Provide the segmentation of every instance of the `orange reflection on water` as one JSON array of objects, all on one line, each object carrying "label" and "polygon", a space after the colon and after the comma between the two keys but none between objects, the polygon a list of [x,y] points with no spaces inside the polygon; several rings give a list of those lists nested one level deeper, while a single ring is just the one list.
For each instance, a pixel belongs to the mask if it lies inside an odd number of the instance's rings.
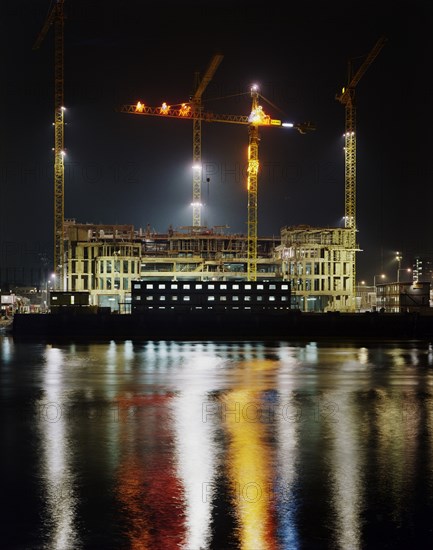
[{"label": "orange reflection on water", "polygon": [[232,493],[232,501],[239,524],[238,530],[241,548],[247,550],[270,550],[277,548],[274,506],[272,495],[272,473],[269,467],[273,462],[269,456],[270,452],[269,447],[266,443],[266,426],[261,422],[259,409],[260,399],[260,392],[240,389],[229,392],[221,397],[225,410],[223,420],[230,439],[228,446],[227,463],[227,470]]},{"label": "orange reflection on water", "polygon": [[123,456],[120,460],[118,477],[117,494],[124,510],[127,521],[126,533],[130,544],[129,548],[136,550],[177,549],[181,547],[185,537],[184,529],[183,496],[182,482],[177,477],[172,458],[172,450],[174,443],[174,435],[171,428],[172,422],[169,408],[171,399],[170,395],[155,395],[119,400],[120,410],[119,419],[121,428],[120,439]]}]

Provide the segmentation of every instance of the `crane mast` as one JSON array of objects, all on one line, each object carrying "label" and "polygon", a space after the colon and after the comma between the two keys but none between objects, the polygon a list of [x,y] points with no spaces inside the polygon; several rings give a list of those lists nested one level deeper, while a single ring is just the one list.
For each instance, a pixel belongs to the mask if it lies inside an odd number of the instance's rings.
[{"label": "crane mast", "polygon": [[356,239],[357,224],[356,219],[356,124],[355,89],[359,81],[368,68],[376,58],[386,41],[386,37],[381,37],[376,43],[354,75],[352,75],[352,65],[349,61],[348,76],[348,83],[347,87],[343,88],[341,93],[336,95],[336,99],[345,106],[345,217],[345,227],[350,230],[349,238],[350,242],[349,245],[352,256],[351,276],[352,302],[350,309],[355,310],[356,267],[356,260],[355,256],[357,248]]},{"label": "crane mast", "polygon": [[[258,213],[257,209],[258,195],[258,183],[259,161],[258,147],[259,145],[259,133],[258,124],[251,122],[249,126],[248,162],[247,173],[248,212],[247,233],[247,254],[247,277],[249,281],[257,281],[257,227]],[[256,87],[251,89],[252,103],[251,120],[253,120],[253,113],[259,112],[258,93]]]},{"label": "crane mast", "polygon": [[201,194],[202,166],[201,159],[201,120],[202,104],[201,99],[204,91],[211,80],[223,58],[222,54],[215,54],[212,59],[201,81],[197,72],[196,74],[195,91],[191,101],[192,105],[193,111],[199,115],[193,119],[193,189],[192,198],[193,218],[192,222],[193,228],[198,229],[201,225],[201,209],[202,211]]},{"label": "crane mast", "polygon": [[57,0],[53,6],[34,44],[33,49],[38,49],[52,24],[54,24],[54,252],[53,265],[55,277],[55,288],[63,291],[65,278],[64,243],[64,109],[64,4],[64,0]]}]

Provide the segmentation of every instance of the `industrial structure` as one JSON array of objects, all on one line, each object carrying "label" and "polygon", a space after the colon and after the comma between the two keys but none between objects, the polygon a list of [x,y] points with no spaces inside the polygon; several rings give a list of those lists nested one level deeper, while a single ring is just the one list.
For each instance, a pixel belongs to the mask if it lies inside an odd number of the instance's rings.
[{"label": "industrial structure", "polygon": [[59,290],[63,290],[65,278],[64,253],[64,140],[64,22],[64,0],[56,0],[53,5],[34,44],[33,49],[39,48],[50,27],[54,24],[54,150],[54,256],[53,260],[56,286]]},{"label": "industrial structure", "polygon": [[195,76],[195,90],[191,100],[191,106],[194,112],[201,115],[193,118],[193,181],[192,204],[193,217],[192,222],[193,228],[199,229],[202,225],[201,216],[202,206],[201,195],[202,163],[201,148],[202,140],[201,135],[202,109],[202,96],[223,58],[222,54],[214,54],[204,75],[201,79],[198,72]]},{"label": "industrial structure", "polygon": [[248,196],[248,217],[247,224],[248,228],[247,249],[247,278],[251,281],[257,280],[257,264],[258,260],[257,249],[258,242],[257,223],[257,210],[259,159],[258,151],[260,126],[273,127],[288,127],[295,128],[301,133],[315,129],[310,123],[285,123],[266,115],[262,107],[259,103],[259,94],[258,89],[255,85],[251,87],[252,107],[250,115],[217,114],[204,112],[200,109],[192,108],[195,106],[187,102],[173,106],[164,103],[158,107],[148,106],[139,101],[136,105],[122,105],[120,111],[128,114],[155,116],[170,118],[178,118],[186,120],[204,120],[208,122],[222,122],[236,124],[248,125],[249,131],[247,192]]},{"label": "industrial structure", "polygon": [[[352,64],[349,60],[348,75],[348,82],[347,87],[343,88],[341,93],[336,95],[336,99],[345,106],[345,214],[344,218],[345,222],[345,226],[349,231],[350,236],[349,247],[353,252],[352,256],[351,277],[351,287],[354,291],[356,284],[356,256],[355,252],[359,250],[359,246],[356,241],[357,226],[356,217],[356,122],[355,89],[361,78],[377,56],[386,41],[385,37],[380,37],[355,74],[352,74]],[[351,310],[355,310],[356,305],[355,300],[355,296],[353,293]]]}]

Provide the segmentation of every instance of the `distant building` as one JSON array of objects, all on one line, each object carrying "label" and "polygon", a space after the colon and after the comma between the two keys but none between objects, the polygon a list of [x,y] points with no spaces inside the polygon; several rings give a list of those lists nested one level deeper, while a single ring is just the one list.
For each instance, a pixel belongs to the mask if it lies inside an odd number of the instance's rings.
[{"label": "distant building", "polygon": [[356,286],[356,311],[360,312],[371,311],[376,311],[376,296],[375,287],[362,284]]},{"label": "distant building", "polygon": [[431,259],[416,257],[414,261],[412,272],[413,274],[413,282],[432,282],[433,274],[433,263]]},{"label": "distant building", "polygon": [[430,282],[392,282],[394,283],[377,284],[377,309],[388,313],[411,312],[427,312],[430,308]]}]

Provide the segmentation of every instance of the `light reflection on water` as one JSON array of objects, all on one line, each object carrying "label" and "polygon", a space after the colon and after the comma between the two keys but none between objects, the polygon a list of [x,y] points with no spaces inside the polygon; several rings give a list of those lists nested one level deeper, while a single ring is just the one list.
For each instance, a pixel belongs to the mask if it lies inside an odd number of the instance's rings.
[{"label": "light reflection on water", "polygon": [[[10,338],[0,337],[1,440],[8,452],[3,454],[1,474],[6,485],[28,499],[8,498],[10,522],[4,521],[6,548],[41,548],[65,550],[87,548],[178,549],[195,550],[331,548],[426,547],[433,542],[430,521],[433,510],[433,432],[432,349],[424,342],[389,342],[364,345],[313,342],[307,343],[123,342],[53,345],[15,344]],[[31,528],[18,530],[15,517]]]}]

